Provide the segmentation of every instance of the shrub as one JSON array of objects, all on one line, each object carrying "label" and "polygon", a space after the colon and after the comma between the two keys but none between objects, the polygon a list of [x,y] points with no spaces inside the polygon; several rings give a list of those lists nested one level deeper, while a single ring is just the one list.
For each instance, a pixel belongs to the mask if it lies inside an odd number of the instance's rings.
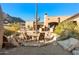
[{"label": "shrub", "polygon": [[59,40],[64,40],[70,37],[73,37],[79,39],[79,28],[76,24],[71,21],[67,21],[60,23],[55,29],[54,33],[58,34],[59,36],[60,34]]},{"label": "shrub", "polygon": [[20,28],[19,24],[12,23],[8,26],[4,26],[5,31],[4,34],[8,36],[11,35],[19,30]]},{"label": "shrub", "polygon": [[6,30],[5,29],[4,35],[9,36],[15,33],[14,31]]},{"label": "shrub", "polygon": [[55,29],[54,33],[59,34],[60,35],[63,31],[67,30],[72,31],[74,31],[75,26],[77,25],[72,22],[66,22],[68,21],[64,22],[63,22],[58,25]]},{"label": "shrub", "polygon": [[71,33],[70,31],[66,30],[67,31],[63,31],[58,38],[58,40],[65,40],[69,38]]}]

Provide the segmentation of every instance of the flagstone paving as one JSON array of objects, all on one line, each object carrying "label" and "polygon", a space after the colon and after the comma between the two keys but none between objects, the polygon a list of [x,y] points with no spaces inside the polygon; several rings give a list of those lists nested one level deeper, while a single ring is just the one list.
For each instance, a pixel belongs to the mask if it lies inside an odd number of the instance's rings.
[{"label": "flagstone paving", "polygon": [[59,45],[53,45],[53,43],[50,44],[45,46],[39,47],[19,47],[11,49],[4,50],[4,48],[2,51],[0,50],[1,53],[0,54],[7,55],[71,55],[71,53],[65,50]]}]

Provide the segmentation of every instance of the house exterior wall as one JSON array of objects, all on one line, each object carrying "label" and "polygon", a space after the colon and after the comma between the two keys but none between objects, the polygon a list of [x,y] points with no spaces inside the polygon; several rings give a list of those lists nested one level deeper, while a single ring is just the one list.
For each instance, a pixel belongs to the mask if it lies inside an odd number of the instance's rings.
[{"label": "house exterior wall", "polygon": [[26,21],[25,26],[28,30],[28,26],[31,27],[33,27],[33,22],[31,21]]},{"label": "house exterior wall", "polygon": [[[44,16],[44,26],[48,27],[48,24],[52,22],[53,24],[53,22],[56,23],[54,22],[58,23],[63,21],[70,17],[71,16],[48,16],[46,13]],[[59,18],[60,18],[60,19],[59,20]]]},{"label": "house exterior wall", "polygon": [[58,17],[60,18],[60,22],[65,21],[63,20],[75,21],[76,21],[76,22],[79,27],[79,13],[77,14],[76,14],[72,16],[49,16],[47,15],[48,14],[44,15],[44,26],[48,27],[48,24],[52,22],[54,23],[54,22],[58,23],[59,21]]}]

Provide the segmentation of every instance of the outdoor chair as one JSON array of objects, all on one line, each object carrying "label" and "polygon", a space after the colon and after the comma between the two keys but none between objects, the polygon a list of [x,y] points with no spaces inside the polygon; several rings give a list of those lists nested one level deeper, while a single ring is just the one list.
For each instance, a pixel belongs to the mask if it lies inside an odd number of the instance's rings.
[{"label": "outdoor chair", "polygon": [[24,35],[26,36],[24,37],[26,41],[29,41],[33,38],[26,33]]},{"label": "outdoor chair", "polygon": [[46,32],[45,35],[45,40],[48,41],[53,39],[54,38],[54,34],[53,36],[50,32]]},{"label": "outdoor chair", "polygon": [[38,41],[39,39],[40,41],[43,40],[45,41],[45,33],[40,33]]}]

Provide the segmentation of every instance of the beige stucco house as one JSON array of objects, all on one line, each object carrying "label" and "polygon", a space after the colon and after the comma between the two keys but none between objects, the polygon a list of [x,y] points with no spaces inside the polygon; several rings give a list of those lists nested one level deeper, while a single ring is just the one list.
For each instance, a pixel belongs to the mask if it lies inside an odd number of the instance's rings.
[{"label": "beige stucco house", "polygon": [[64,22],[62,21],[68,20],[73,21],[77,23],[78,26],[79,24],[79,13],[76,14],[72,16],[48,16],[47,13],[45,13],[44,18],[44,26],[52,28],[50,27],[58,25],[59,22]]},{"label": "beige stucco house", "polygon": [[25,25],[26,29],[34,28],[33,27],[33,21],[26,21]]}]

